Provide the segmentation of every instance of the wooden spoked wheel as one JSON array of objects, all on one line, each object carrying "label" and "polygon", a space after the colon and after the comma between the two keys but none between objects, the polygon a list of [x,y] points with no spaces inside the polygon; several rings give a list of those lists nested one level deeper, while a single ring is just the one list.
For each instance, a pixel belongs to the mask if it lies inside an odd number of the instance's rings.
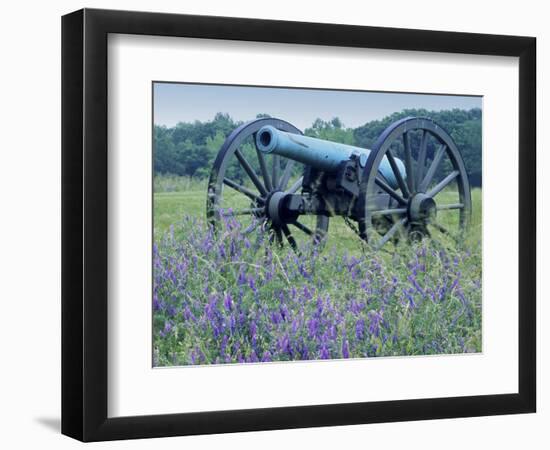
[{"label": "wooden spoked wheel", "polygon": [[[441,237],[459,239],[468,224],[471,214],[471,195],[468,177],[462,157],[450,135],[433,121],[426,118],[406,118],[394,123],[385,130],[374,144],[365,166],[360,192],[359,203],[363,208],[359,222],[359,231],[362,238],[375,248],[379,249],[385,245],[404,237],[410,240],[416,240],[426,237]],[[395,178],[393,187],[380,173],[379,168],[382,162],[390,164]],[[405,171],[398,169],[397,158],[404,163]],[[382,204],[378,201],[381,197],[386,198],[386,203]]]},{"label": "wooden spoked wheel", "polygon": [[322,242],[328,230],[329,218],[324,216],[314,216],[285,217],[279,215],[277,206],[285,194],[301,192],[303,177],[303,165],[293,160],[276,155],[265,155],[256,148],[255,134],[265,125],[270,125],[280,130],[297,134],[302,134],[300,130],[285,121],[273,118],[262,118],[243,124],[230,134],[221,147],[215,160],[209,181],[206,208],[208,221],[217,231],[224,226],[238,227],[244,235],[256,235],[256,242],[260,242],[264,235],[269,235],[269,241],[282,245],[287,241],[294,249],[302,242]]}]

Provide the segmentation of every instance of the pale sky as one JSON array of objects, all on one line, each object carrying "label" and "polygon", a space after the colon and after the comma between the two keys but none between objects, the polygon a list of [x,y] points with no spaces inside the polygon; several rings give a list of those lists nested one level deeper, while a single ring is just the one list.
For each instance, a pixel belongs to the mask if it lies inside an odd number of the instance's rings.
[{"label": "pale sky", "polygon": [[259,112],[288,121],[301,129],[309,127],[318,118],[329,120],[338,116],[346,127],[357,127],[371,121],[408,108],[423,108],[436,111],[456,108],[467,109],[482,107],[482,96],[470,96],[444,95],[330,90],[275,88],[221,85],[206,85],[175,83],[162,83],[154,82],[154,124],[171,127],[179,122],[208,121],[213,119],[217,112],[228,113],[234,120],[245,121],[254,119]]}]

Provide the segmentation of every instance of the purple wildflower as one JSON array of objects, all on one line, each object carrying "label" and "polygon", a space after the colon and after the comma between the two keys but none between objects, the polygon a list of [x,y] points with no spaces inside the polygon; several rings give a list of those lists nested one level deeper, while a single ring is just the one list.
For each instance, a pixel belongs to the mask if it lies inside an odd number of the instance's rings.
[{"label": "purple wildflower", "polygon": [[358,340],[362,340],[364,338],[365,324],[364,319],[361,318],[357,320],[355,328],[356,336],[356,337]]},{"label": "purple wildflower", "polygon": [[379,313],[375,311],[369,311],[368,315],[369,317],[369,333],[374,336],[378,338],[380,331],[380,324],[382,320],[382,315]]},{"label": "purple wildflower", "polygon": [[347,359],[350,355],[349,354],[349,350],[348,343],[347,339],[344,338],[342,344],[342,357]]},{"label": "purple wildflower", "polygon": [[330,359],[330,353],[328,349],[324,343],[320,351],[319,358],[322,359]]},{"label": "purple wildflower", "polygon": [[233,307],[233,301],[232,297],[230,293],[227,293],[224,297],[224,307],[225,307],[227,311],[231,311]]}]

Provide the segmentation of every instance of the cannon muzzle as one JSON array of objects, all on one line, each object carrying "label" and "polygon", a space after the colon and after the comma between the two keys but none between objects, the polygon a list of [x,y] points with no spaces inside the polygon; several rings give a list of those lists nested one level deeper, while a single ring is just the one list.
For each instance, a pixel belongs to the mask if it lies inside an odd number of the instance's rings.
[{"label": "cannon muzzle", "polygon": [[[335,171],[343,161],[350,160],[354,154],[359,160],[361,165],[364,166],[370,153],[370,150],[348,145],[281,131],[270,125],[266,125],[259,130],[256,135],[256,146],[263,153],[273,153],[302,163],[323,171],[330,172]],[[384,157],[380,165],[379,171],[393,188],[397,188],[397,181],[388,160]],[[406,174],[405,168],[402,160],[396,159],[399,170],[405,180]]]}]

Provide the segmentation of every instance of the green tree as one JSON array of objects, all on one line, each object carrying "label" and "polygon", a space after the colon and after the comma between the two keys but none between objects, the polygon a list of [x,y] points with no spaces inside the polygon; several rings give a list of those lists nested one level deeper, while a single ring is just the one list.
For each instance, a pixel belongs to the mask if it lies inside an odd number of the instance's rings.
[{"label": "green tree", "polygon": [[[430,111],[423,109],[408,109],[390,115],[382,119],[371,121],[354,129],[345,127],[340,118],[336,117],[328,121],[316,119],[312,125],[304,131],[306,135],[318,138],[367,148],[371,148],[375,141],[386,128],[395,121],[408,116],[417,116],[430,117],[448,131],[457,144],[462,154],[473,185],[481,185],[481,163],[482,131],[481,127],[482,113],[480,109],[463,110],[457,109],[442,111]],[[227,113],[217,113],[212,121],[186,123],[180,122],[175,127],[154,126],[154,172],[160,173],[191,176],[203,179],[208,177],[217,154],[227,136],[243,122],[234,121]],[[257,169],[254,144],[251,139],[244,143],[241,150],[250,163]],[[227,167],[229,176],[236,181],[244,181],[243,172],[236,161]],[[420,137],[413,134],[411,138],[414,149],[418,147]],[[435,147],[434,143],[429,143],[428,156],[433,154]],[[270,117],[263,113],[256,118]]]},{"label": "green tree", "polygon": [[306,129],[304,133],[305,135],[317,138],[351,145],[355,145],[355,139],[353,129],[345,128],[339,117],[335,117],[330,121],[324,121],[319,118],[315,120],[311,127]]}]

